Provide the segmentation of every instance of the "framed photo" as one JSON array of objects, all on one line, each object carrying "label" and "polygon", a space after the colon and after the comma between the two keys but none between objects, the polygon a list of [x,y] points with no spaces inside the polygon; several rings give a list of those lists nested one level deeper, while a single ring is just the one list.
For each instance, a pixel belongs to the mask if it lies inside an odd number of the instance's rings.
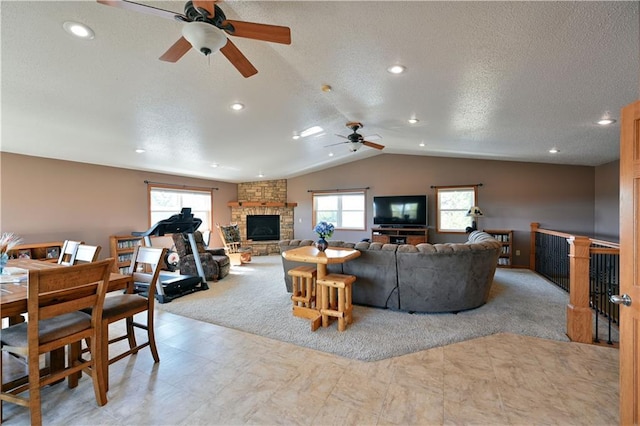
[{"label": "framed photo", "polygon": [[21,259],[30,259],[31,257],[31,251],[28,249],[23,249],[18,251],[18,258]]},{"label": "framed photo", "polygon": [[60,253],[60,248],[58,247],[48,247],[46,251],[46,258],[49,259],[56,259],[59,257]]}]

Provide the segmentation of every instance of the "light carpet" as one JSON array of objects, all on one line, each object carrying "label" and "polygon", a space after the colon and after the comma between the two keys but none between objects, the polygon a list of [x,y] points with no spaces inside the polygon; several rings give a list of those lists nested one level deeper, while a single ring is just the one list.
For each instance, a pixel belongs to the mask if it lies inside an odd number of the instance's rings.
[{"label": "light carpet", "polygon": [[185,296],[164,304],[156,304],[157,308],[171,313],[350,358],[366,361],[378,360],[502,332],[513,333],[562,341],[566,341],[566,309],[568,294],[531,271],[523,269],[497,269],[488,302],[479,308],[454,314],[413,314],[355,305],[353,312],[354,321],[345,332],[339,332],[335,323],[330,327],[311,332],[310,321],[292,316],[292,303],[285,287],[282,263],[279,255],[254,256],[251,263],[232,268],[228,276],[217,282],[209,282],[210,289]]}]

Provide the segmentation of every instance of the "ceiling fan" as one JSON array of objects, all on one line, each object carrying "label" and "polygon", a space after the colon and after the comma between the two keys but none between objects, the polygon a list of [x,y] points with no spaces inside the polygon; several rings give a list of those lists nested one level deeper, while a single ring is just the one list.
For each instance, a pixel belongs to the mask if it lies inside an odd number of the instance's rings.
[{"label": "ceiling fan", "polygon": [[182,36],[158,59],[169,62],[176,62],[192,48],[207,56],[219,50],[246,79],[259,72],[227,36],[228,35],[284,44],[291,44],[290,29],[287,27],[232,20],[227,20],[225,14],[216,4],[219,0],[200,1],[196,0],[186,2],[183,15],[178,13],[126,0],[96,0],[101,4],[153,15],[168,19],[174,19],[185,23],[182,32]]},{"label": "ceiling fan", "polygon": [[[371,142],[365,139],[361,134],[357,133],[357,130],[363,127],[363,124],[359,122],[349,122],[345,124],[349,128],[354,132],[347,136],[337,135],[342,138],[347,139],[347,141],[333,144],[326,146],[333,146],[341,144],[346,143],[350,144],[349,149],[353,152],[357,151],[364,145],[375,149],[382,150],[385,146]],[[371,135],[365,138],[375,140],[382,138],[378,135]]]}]

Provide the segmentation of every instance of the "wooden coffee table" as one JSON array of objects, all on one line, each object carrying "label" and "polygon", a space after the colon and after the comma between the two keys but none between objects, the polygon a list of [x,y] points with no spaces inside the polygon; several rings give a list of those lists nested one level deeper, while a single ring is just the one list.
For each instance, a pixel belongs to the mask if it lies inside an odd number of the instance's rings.
[{"label": "wooden coffee table", "polygon": [[[344,263],[360,256],[361,252],[357,250],[349,248],[331,247],[327,248],[324,252],[319,251],[315,246],[304,246],[288,250],[282,253],[283,257],[288,260],[307,263],[313,263],[317,265],[317,279],[320,279],[327,275],[327,264],[333,264]],[[300,306],[293,306],[293,315],[297,317],[309,319],[312,321],[311,326],[313,332],[318,329],[322,322],[319,309]]]}]

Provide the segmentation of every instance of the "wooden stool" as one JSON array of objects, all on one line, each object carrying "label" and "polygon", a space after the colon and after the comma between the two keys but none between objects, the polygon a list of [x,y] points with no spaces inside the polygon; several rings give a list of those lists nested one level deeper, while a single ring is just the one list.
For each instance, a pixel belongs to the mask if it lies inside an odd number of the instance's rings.
[{"label": "wooden stool", "polygon": [[310,308],[317,304],[316,299],[316,283],[317,271],[315,266],[301,266],[290,269],[287,274],[292,277],[292,294],[291,298],[294,306],[302,306]]},{"label": "wooden stool", "polygon": [[[356,277],[352,275],[334,274],[329,274],[316,281],[318,289],[316,290],[320,293],[321,307],[320,311],[322,318],[322,326],[326,328],[329,324],[329,317],[334,317],[338,318],[338,331],[345,331],[346,325],[352,323],[352,284],[356,281]],[[336,292],[337,294],[337,306],[336,303]]]}]

